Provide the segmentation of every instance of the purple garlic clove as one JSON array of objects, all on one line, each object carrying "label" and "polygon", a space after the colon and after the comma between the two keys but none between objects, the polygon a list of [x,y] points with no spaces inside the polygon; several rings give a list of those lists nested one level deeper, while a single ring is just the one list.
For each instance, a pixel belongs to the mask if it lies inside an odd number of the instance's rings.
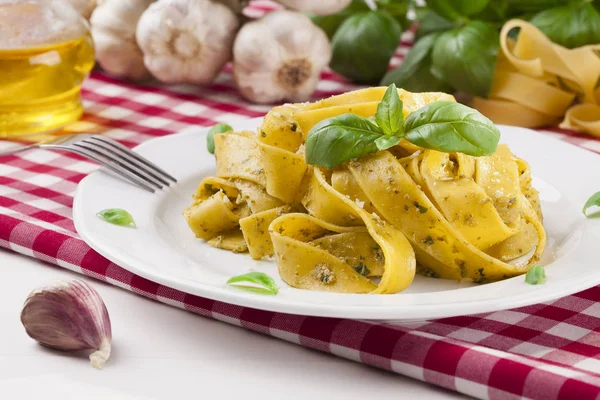
[{"label": "purple garlic clove", "polygon": [[111,343],[112,337],[110,319],[105,305],[99,294],[88,284],[79,280],[59,283],[33,291],[26,300],[21,315],[21,321],[29,336],[43,345],[60,350],[71,351],[90,349],[97,350],[90,355],[91,366],[101,368],[109,357],[111,352]]}]

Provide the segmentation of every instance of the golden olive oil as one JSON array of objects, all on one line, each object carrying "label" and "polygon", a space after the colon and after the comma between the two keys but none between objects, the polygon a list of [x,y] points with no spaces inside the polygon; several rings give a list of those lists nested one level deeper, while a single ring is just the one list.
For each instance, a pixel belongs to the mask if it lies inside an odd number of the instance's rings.
[{"label": "golden olive oil", "polygon": [[79,119],[83,112],[80,96],[80,88],[83,80],[91,70],[94,64],[94,50],[91,36],[87,34],[77,39],[44,47],[0,50],[0,137],[13,137],[54,130]]}]

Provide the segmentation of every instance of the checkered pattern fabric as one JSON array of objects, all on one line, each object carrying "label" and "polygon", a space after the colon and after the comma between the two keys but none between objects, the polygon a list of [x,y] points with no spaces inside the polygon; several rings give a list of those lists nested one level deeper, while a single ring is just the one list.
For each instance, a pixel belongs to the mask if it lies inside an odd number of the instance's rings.
[{"label": "checkered pattern fabric", "polygon": [[[38,150],[0,158],[0,246],[118,286],[155,300],[267,335],[408,376],[479,398],[593,399],[600,396],[600,286],[551,302],[508,311],[400,325],[378,324],[361,321],[298,316],[257,310],[223,303],[177,291],[137,276],[103,258],[81,240],[74,229],[71,206],[77,183],[97,166],[77,156]],[[269,107],[249,104],[240,97],[233,85],[230,72],[227,68],[210,88],[200,88],[187,86],[137,85],[116,80],[100,72],[94,72],[82,87],[86,111],[84,119],[69,129],[91,132],[101,132],[129,146],[157,137],[174,133],[192,125],[205,126],[263,115]],[[331,72],[324,72],[314,97],[321,98],[357,88]],[[545,133],[600,153],[600,142],[568,131],[553,130]],[[410,36],[405,36],[394,63],[398,64],[410,43]],[[18,144],[0,142],[0,150]]]}]

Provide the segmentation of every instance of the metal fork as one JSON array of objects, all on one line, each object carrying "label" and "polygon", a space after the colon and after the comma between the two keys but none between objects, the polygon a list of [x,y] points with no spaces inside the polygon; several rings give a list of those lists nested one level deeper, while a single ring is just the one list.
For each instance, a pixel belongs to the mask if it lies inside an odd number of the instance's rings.
[{"label": "metal fork", "polygon": [[67,151],[81,155],[100,164],[125,179],[139,187],[154,193],[156,189],[163,189],[178,181],[174,177],[150,161],[136,153],[127,147],[115,141],[104,136],[87,134],[71,134],[53,138],[33,144],[13,149],[0,153],[0,157],[7,155],[19,153],[37,148]]}]

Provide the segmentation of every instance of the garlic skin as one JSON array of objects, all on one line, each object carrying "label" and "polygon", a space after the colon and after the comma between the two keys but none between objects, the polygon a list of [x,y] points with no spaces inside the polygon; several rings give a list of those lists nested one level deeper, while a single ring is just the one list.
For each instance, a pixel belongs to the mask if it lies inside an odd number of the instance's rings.
[{"label": "garlic skin", "polygon": [[87,19],[89,19],[91,15],[97,4],[97,0],[68,0],[77,11],[80,15]]},{"label": "garlic skin", "polygon": [[313,13],[317,15],[328,15],[336,13],[348,7],[353,0],[275,0],[290,9],[300,11]]},{"label": "garlic skin", "polygon": [[238,18],[227,6],[207,0],[160,0],[149,7],[142,16],[138,24],[137,33],[137,41],[144,54],[144,62],[149,71],[159,80],[166,83],[194,83],[202,86],[211,83],[230,59],[232,46],[239,23]]},{"label": "garlic skin", "polygon": [[90,355],[91,365],[96,368],[101,368],[110,356],[112,336],[109,316],[106,307],[99,294],[85,282],[77,280],[63,282],[35,290],[26,299],[21,315],[21,321],[28,335],[43,345],[60,350],[71,351],[90,349],[97,350]]},{"label": "garlic skin", "polygon": [[154,0],[101,0],[92,14],[90,21],[92,34],[95,44],[97,62],[106,72],[120,78],[135,80],[149,79],[151,75],[144,65],[143,55],[136,41],[136,30],[139,19],[142,14]]},{"label": "garlic skin", "polygon": [[256,103],[274,103],[284,101],[301,102],[309,99],[319,80],[321,72],[330,62],[332,50],[326,34],[305,15],[297,12],[283,10],[272,12],[260,19],[244,25],[237,36],[234,46],[233,72],[237,86],[244,97]]}]

